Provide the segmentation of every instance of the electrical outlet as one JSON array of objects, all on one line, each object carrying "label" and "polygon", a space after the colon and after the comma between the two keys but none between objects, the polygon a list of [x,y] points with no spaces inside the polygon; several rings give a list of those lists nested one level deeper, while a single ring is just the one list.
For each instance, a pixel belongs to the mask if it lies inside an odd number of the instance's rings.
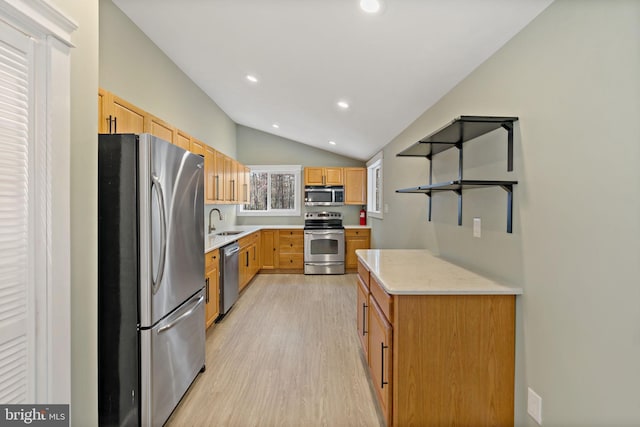
[{"label": "electrical outlet", "polygon": [[542,402],[541,397],[530,388],[528,388],[527,413],[540,425],[542,425]]},{"label": "electrical outlet", "polygon": [[480,238],[481,236],[481,218],[475,217],[477,218],[473,218],[473,237]]}]

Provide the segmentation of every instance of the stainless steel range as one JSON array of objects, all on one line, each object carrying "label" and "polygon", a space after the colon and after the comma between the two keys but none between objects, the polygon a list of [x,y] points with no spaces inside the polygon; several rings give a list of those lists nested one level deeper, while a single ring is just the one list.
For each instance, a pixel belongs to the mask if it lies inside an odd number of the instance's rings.
[{"label": "stainless steel range", "polygon": [[344,265],[345,259],[345,247],[344,228],[342,222],[342,213],[338,212],[305,212],[304,241],[304,274],[345,274],[345,269]]}]

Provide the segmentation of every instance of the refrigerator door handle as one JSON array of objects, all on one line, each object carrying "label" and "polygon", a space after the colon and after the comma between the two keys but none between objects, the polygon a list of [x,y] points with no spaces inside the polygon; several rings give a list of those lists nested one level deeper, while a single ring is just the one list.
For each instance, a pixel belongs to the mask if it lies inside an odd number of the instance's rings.
[{"label": "refrigerator door handle", "polygon": [[189,310],[181,315],[176,319],[167,325],[163,326],[164,327],[159,328],[157,333],[160,334],[164,332],[169,330],[178,324],[179,322],[188,317],[193,313],[204,300],[204,296],[200,296],[198,299]]},{"label": "refrigerator door handle", "polygon": [[166,248],[167,244],[166,237],[167,229],[164,196],[159,178],[155,175],[151,175],[152,185],[152,190],[155,190],[157,194],[159,203],[159,207],[161,239],[161,252],[155,279],[151,278],[152,282],[153,294],[156,294],[161,284],[165,269],[166,253]]}]

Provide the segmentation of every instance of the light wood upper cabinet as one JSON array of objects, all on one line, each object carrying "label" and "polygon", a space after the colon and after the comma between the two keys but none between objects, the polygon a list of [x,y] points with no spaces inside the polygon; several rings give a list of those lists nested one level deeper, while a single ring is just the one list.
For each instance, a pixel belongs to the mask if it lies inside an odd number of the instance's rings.
[{"label": "light wood upper cabinet", "polygon": [[176,129],[174,141],[174,144],[188,151],[191,151],[191,137],[186,133],[180,130]]},{"label": "light wood upper cabinet", "polygon": [[145,127],[145,119],[146,113],[145,111],[114,95],[112,96],[113,102],[108,106],[112,108],[109,117],[111,119],[110,124],[111,133],[142,133],[148,131]]},{"label": "light wood upper cabinet", "polygon": [[204,146],[204,151],[205,169],[204,173],[205,177],[205,204],[212,204],[216,202],[215,193],[215,159],[216,151],[207,145]]},{"label": "light wood upper cabinet", "polygon": [[145,126],[146,112],[107,91],[99,89],[98,93],[99,129],[99,133],[142,133],[146,131]]},{"label": "light wood upper cabinet", "polygon": [[192,138],[190,142],[190,150],[192,153],[204,156],[205,154],[205,146],[206,146],[203,142],[199,141],[194,138]]},{"label": "light wood upper cabinet", "polygon": [[344,186],[345,192],[345,204],[350,205],[367,205],[367,168],[349,167],[347,168],[343,168]]},{"label": "light wood upper cabinet", "polygon": [[304,167],[304,177],[305,185],[343,185],[343,168],[339,167]]},{"label": "light wood upper cabinet", "polygon": [[98,89],[98,133],[104,134],[109,132],[109,126],[107,120],[107,116],[106,112],[109,107],[107,106],[108,98],[108,92],[102,89]]},{"label": "light wood upper cabinet", "polygon": [[199,155],[204,157],[205,169],[204,180],[206,204],[233,204],[248,203],[249,199],[250,172],[249,168],[200,141],[159,118],[141,109],[106,90],[98,88],[98,133],[149,133]]},{"label": "light wood upper cabinet", "polygon": [[148,127],[147,125],[148,132],[157,137],[169,142],[174,143],[175,128],[169,124],[156,117],[152,115],[148,115]]}]

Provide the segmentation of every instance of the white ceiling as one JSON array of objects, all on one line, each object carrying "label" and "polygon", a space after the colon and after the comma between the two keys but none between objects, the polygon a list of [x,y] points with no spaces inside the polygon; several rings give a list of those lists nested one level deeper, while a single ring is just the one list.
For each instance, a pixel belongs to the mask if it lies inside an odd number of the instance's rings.
[{"label": "white ceiling", "polygon": [[[113,0],[116,5],[205,92],[237,123],[357,159],[366,160],[388,143],[427,109],[517,33],[550,4],[553,0],[386,0],[382,14],[368,15],[361,11],[356,0]],[[335,103],[342,98],[350,103],[348,111],[341,111]],[[257,84],[249,83],[245,77],[249,73],[260,78]],[[486,113],[479,111],[459,111],[460,115]],[[279,123],[280,129],[273,129],[272,123]]]}]

